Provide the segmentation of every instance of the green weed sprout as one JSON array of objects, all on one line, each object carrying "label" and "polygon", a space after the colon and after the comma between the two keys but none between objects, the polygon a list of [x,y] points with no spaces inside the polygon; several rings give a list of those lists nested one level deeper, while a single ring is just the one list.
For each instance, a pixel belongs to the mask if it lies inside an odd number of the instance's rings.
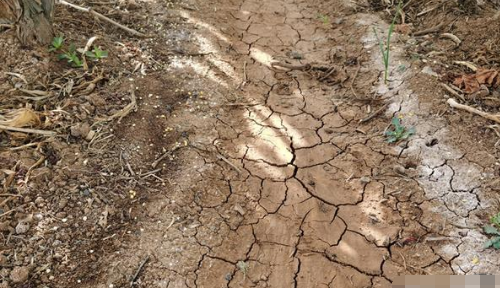
[{"label": "green weed sprout", "polygon": [[[74,67],[78,68],[83,66],[83,60],[79,56],[75,45],[71,44],[68,51],[63,50],[64,39],[62,35],[54,38],[49,49],[50,52],[58,51],[62,51],[63,53],[57,56],[59,60],[66,60]],[[108,52],[99,48],[94,46],[94,50],[85,52],[85,56],[89,57],[95,61],[108,57]]]},{"label": "green weed sprout", "polygon": [[321,14],[320,15],[319,13],[318,18],[325,26],[328,26],[330,22],[330,20],[328,16]]},{"label": "green weed sprout", "polygon": [[416,133],[415,128],[408,128],[402,125],[400,120],[398,117],[394,117],[391,122],[392,126],[393,126],[393,130],[389,130],[385,132],[385,136],[387,137],[387,142],[390,143],[394,143],[407,139],[414,134]]},{"label": "green weed sprout", "polygon": [[71,44],[68,51],[58,56],[59,60],[61,60],[65,59],[74,67],[82,67],[83,65],[83,61],[79,58],[77,54],[76,47],[74,44]]},{"label": "green weed sprout", "polygon": [[487,225],[483,227],[483,230],[485,234],[493,236],[493,237],[484,244],[484,248],[487,248],[492,247],[496,249],[500,249],[500,232],[498,228],[499,226],[500,228],[500,213],[496,214],[498,215],[492,216],[490,219],[490,223],[493,225]]},{"label": "green weed sprout", "polygon": [[97,61],[97,60],[108,57],[108,52],[100,49],[99,47],[93,47],[95,48],[91,51],[87,51],[86,53],[86,56],[93,59]]},{"label": "green weed sprout", "polygon": [[397,7],[396,12],[396,13],[390,26],[388,32],[387,41],[385,44],[383,41],[378,35],[378,34],[376,30],[373,26],[373,30],[379,44],[380,50],[383,57],[384,71],[384,83],[387,84],[388,80],[389,63],[390,49],[390,41],[393,33],[397,18],[399,15],[402,7],[402,1],[400,1]]},{"label": "green weed sprout", "polygon": [[62,48],[64,41],[63,35],[58,37],[54,37],[52,43],[51,42],[51,47],[49,48],[49,52],[51,52],[59,50]]}]

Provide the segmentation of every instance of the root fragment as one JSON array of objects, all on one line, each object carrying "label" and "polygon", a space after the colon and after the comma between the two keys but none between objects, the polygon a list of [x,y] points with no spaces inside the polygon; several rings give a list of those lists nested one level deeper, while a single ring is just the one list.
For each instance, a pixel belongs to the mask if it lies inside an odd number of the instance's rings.
[{"label": "root fragment", "polygon": [[451,98],[446,102],[453,108],[454,108],[467,111],[468,112],[478,115],[489,120],[493,121],[497,123],[500,123],[500,114],[492,114],[482,111],[479,110],[470,106],[462,104],[459,104],[455,99]]}]

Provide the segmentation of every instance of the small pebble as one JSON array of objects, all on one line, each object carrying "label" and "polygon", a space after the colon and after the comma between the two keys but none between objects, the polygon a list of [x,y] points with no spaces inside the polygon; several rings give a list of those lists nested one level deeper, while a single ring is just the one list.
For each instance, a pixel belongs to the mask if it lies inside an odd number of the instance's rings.
[{"label": "small pebble", "polygon": [[29,276],[29,271],[28,267],[23,267],[25,266],[21,267],[15,267],[10,273],[10,278],[13,283],[23,283],[28,280]]},{"label": "small pebble", "polygon": [[30,227],[29,223],[25,222],[20,222],[16,225],[15,229],[17,234],[24,234],[28,232]]}]

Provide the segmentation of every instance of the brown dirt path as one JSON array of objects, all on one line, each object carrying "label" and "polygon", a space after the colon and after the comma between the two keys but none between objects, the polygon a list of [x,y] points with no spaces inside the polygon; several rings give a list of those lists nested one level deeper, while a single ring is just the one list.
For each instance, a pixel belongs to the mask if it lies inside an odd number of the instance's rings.
[{"label": "brown dirt path", "polygon": [[[85,287],[122,287],[148,254],[150,259],[137,279],[139,287],[388,287],[395,276],[402,274],[494,273],[499,263],[492,251],[481,252],[480,245],[486,239],[477,228],[482,219],[474,212],[491,207],[484,184],[492,175],[496,159],[464,152],[469,140],[456,141],[444,118],[432,114],[432,101],[418,96],[418,82],[429,76],[416,76],[418,71],[402,58],[402,45],[395,44],[391,81],[388,88],[380,83],[380,62],[376,42],[371,32],[373,26],[385,28],[385,24],[375,16],[356,12],[355,8],[340,1],[274,0],[214,0],[188,4],[198,10],[181,10],[176,13],[190,24],[190,39],[199,47],[196,57],[180,57],[172,62],[167,72],[180,76],[201,99],[187,109],[176,111],[171,125],[191,129],[176,156],[181,166],[169,178],[166,191],[132,212],[137,218],[138,226],[114,253],[107,255],[94,278],[83,281]],[[413,139],[395,147],[385,143],[382,133],[394,114],[403,114],[408,124],[416,126],[419,132]],[[366,123],[358,122],[367,115],[367,102],[373,111],[383,106],[379,101],[366,101],[379,94],[391,99],[387,113]],[[311,69],[286,70],[274,67],[274,60],[296,65],[314,63]],[[164,76],[151,74],[142,87],[152,86],[151,78]]]}]

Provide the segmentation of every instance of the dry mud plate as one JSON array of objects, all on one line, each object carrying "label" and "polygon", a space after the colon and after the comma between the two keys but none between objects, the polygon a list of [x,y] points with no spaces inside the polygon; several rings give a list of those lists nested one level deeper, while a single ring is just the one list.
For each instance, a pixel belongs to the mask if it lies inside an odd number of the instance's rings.
[{"label": "dry mud plate", "polygon": [[[169,54],[167,59],[158,59],[159,68],[131,73],[120,87],[135,86],[139,107],[112,130],[117,147],[125,157],[131,177],[161,167],[165,168],[149,184],[139,185],[126,198],[135,200],[109,215],[122,215],[120,227],[99,236],[92,251],[68,252],[74,262],[58,268],[61,274],[44,281],[32,276],[33,283],[45,282],[46,287],[129,287],[131,280],[139,287],[389,287],[397,275],[499,274],[500,256],[496,250],[481,248],[488,237],[480,229],[497,210],[499,166],[495,133],[482,127],[492,124],[480,118],[449,108],[434,72],[423,62],[412,59],[406,53],[417,40],[401,31],[393,35],[389,81],[384,85],[382,60],[373,27],[383,36],[388,27],[387,21],[360,4],[348,1],[282,0],[208,0],[204,1],[168,4],[154,1],[139,1],[150,31],[157,39],[136,42],[154,52],[151,57]],[[393,117],[400,117],[406,126],[416,128],[416,134],[398,144],[387,144],[384,133]],[[162,162],[154,163],[163,154]]]}]

